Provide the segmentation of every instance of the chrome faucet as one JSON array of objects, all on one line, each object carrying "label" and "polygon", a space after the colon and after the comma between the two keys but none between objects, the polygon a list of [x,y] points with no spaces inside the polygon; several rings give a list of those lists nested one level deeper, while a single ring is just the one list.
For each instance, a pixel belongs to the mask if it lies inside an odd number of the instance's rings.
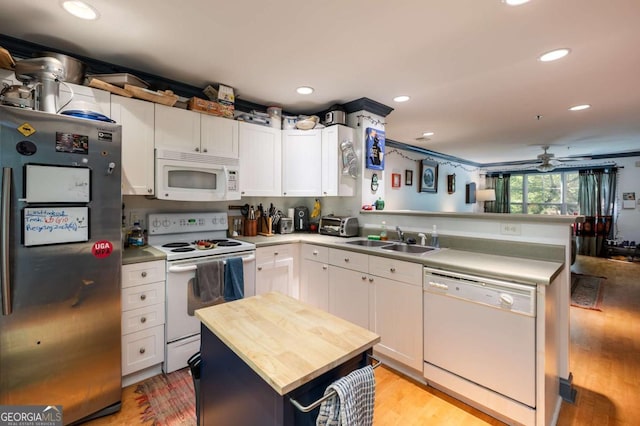
[{"label": "chrome faucet", "polygon": [[398,234],[399,239],[403,242],[404,242],[404,234],[402,230],[401,230],[399,226],[396,226],[396,230]]}]

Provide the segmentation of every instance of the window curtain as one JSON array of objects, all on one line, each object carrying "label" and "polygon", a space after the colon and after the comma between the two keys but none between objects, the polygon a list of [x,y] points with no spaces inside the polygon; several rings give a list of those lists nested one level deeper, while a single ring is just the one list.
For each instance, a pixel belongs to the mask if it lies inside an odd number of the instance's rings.
[{"label": "window curtain", "polygon": [[606,239],[613,239],[615,199],[617,179],[616,169],[590,169],[579,171],[579,183],[578,202],[581,215],[585,216],[585,222],[576,224],[576,241],[578,254],[602,257],[606,255]]},{"label": "window curtain", "polygon": [[494,213],[510,213],[510,194],[509,190],[510,174],[504,174],[497,176],[486,176],[486,189],[495,189],[496,200],[485,202],[484,211]]}]

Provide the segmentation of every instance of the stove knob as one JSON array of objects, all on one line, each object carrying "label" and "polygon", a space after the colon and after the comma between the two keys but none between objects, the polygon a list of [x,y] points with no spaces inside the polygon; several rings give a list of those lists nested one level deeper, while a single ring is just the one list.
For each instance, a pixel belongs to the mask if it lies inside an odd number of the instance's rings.
[{"label": "stove knob", "polygon": [[152,225],[155,228],[159,227],[161,225],[161,221],[157,218],[153,220]]},{"label": "stove knob", "polygon": [[221,217],[220,220],[220,224],[222,225],[226,225],[227,223],[227,219],[223,217]]},{"label": "stove knob", "polygon": [[162,224],[164,227],[168,227],[172,224],[171,223],[169,219],[165,219],[162,223]]},{"label": "stove knob", "polygon": [[214,225],[218,223],[218,218],[212,218],[212,224],[214,224]]}]

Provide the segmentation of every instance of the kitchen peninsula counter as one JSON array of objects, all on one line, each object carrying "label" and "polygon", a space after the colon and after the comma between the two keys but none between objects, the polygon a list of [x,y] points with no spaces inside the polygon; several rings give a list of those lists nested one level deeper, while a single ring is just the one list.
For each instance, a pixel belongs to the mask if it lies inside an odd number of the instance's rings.
[{"label": "kitchen peninsula counter", "polygon": [[196,315],[202,323],[201,411],[201,424],[298,424],[303,414],[295,409],[289,400],[289,396],[306,405],[318,399],[330,383],[367,363],[367,354],[380,339],[378,335],[323,311],[279,293],[269,293],[197,310]]},{"label": "kitchen peninsula counter", "polygon": [[[364,237],[355,237],[347,238],[322,235],[315,233],[294,233],[268,237],[263,236],[251,237],[237,237],[241,240],[254,243],[257,248],[281,244],[300,243],[314,244],[344,250],[407,261],[445,270],[482,276],[496,279],[509,280],[531,285],[549,285],[561,272],[564,268],[565,262],[522,257],[523,253],[545,252],[554,254],[557,259],[564,257],[564,248],[546,244],[518,243],[494,241],[493,245],[508,244],[514,255],[508,255],[489,253],[483,253],[462,249],[446,248],[421,254],[407,254],[385,250],[378,247],[369,247],[347,244],[351,241],[362,239]],[[491,245],[488,240],[483,240],[486,247]]]}]

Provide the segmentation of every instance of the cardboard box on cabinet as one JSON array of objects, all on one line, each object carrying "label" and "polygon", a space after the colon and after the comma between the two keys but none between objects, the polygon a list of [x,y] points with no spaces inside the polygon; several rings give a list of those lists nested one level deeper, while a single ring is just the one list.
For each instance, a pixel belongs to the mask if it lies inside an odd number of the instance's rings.
[{"label": "cardboard box on cabinet", "polygon": [[196,97],[192,97],[188,103],[188,109],[217,116],[229,118],[233,119],[234,115],[234,104],[230,103],[223,103],[215,101],[210,101]]}]

